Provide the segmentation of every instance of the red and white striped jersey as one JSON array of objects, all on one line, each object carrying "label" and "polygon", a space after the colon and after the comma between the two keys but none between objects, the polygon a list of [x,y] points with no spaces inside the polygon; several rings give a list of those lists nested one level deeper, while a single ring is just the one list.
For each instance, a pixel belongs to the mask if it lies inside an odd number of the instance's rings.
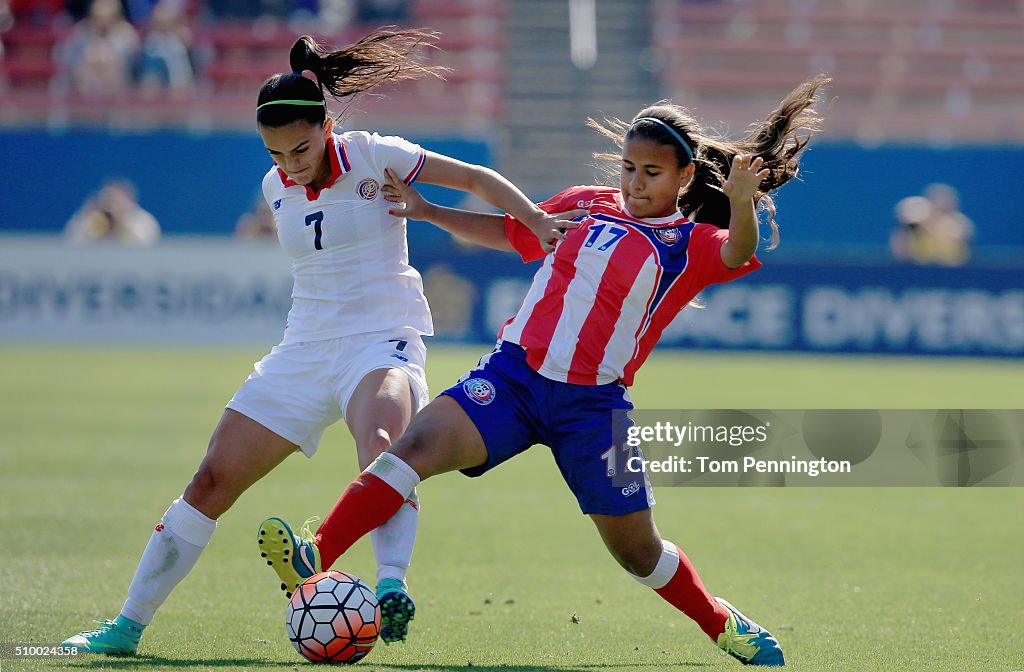
[{"label": "red and white striped jersey", "polygon": [[539,206],[551,213],[586,207],[591,213],[546,257],[535,234],[517,220],[506,214],[505,228],[508,239],[526,262],[545,258],[518,313],[501,328],[499,339],[524,346],[530,366],[546,378],[574,384],[593,385],[619,381],[628,386],[669,323],[704,287],[733,280],[761,267],[756,257],[734,270],[724,266],[719,252],[729,233],[712,225],[691,223],[680,213],[657,219],[637,219],[626,212],[618,188],[577,185],[555,196]]}]

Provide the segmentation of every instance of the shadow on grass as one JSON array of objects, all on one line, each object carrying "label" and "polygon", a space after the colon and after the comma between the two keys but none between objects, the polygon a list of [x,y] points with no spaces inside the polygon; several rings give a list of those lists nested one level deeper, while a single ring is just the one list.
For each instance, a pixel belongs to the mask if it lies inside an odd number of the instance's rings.
[{"label": "shadow on grass", "polygon": [[[137,655],[128,657],[101,657],[82,660],[68,661],[68,667],[76,668],[143,669],[240,667],[245,668],[276,667],[296,668],[309,665],[301,661],[271,661],[254,658],[171,659],[162,657]],[[685,662],[655,663],[582,664],[565,667],[557,664],[545,665],[480,665],[469,662],[465,664],[428,664],[364,663],[359,667],[368,672],[374,669],[403,670],[471,670],[475,672],[586,672],[603,669],[619,669],[666,668],[673,667],[684,668],[705,667],[708,663]]]},{"label": "shadow on grass", "polygon": [[617,669],[668,668],[675,667],[682,668],[701,667],[708,666],[708,663],[688,662],[680,662],[616,663],[604,664],[590,663],[564,667],[555,664],[549,665],[517,665],[513,664],[491,665],[480,665],[473,663],[468,663],[463,665],[453,664],[399,664],[395,663],[371,664],[370,668],[377,668],[395,670],[472,670],[476,672],[588,672],[592,670]]},{"label": "shadow on grass", "polygon": [[259,667],[281,667],[293,668],[304,663],[301,661],[274,661],[256,658],[246,658],[174,659],[155,656],[135,655],[131,656],[91,656],[67,662],[67,667],[87,669],[94,668],[123,669],[152,669],[181,668],[185,669],[227,667],[254,668]]}]

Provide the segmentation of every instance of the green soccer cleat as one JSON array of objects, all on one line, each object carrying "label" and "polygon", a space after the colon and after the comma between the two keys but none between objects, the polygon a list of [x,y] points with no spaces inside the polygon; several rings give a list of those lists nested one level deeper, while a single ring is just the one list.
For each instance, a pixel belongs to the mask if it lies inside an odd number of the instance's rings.
[{"label": "green soccer cleat", "polygon": [[305,522],[300,536],[296,536],[285,522],[279,518],[273,517],[262,522],[259,528],[258,539],[262,556],[275,571],[281,581],[280,587],[289,599],[294,590],[306,579],[322,571],[319,551],[313,541],[313,534],[308,525],[320,519],[313,517]]},{"label": "green soccer cleat", "polygon": [[75,647],[79,652],[96,653],[111,655],[135,655],[145,626],[119,615],[116,620],[95,621],[101,627],[79,633],[70,637],[62,642],[61,646],[67,648]]},{"label": "green soccer cleat", "polygon": [[405,641],[408,633],[408,624],[415,616],[415,605],[408,592],[405,582],[399,579],[387,578],[379,581],[375,590],[380,606],[382,627],[380,633],[381,640],[388,644],[400,641]]},{"label": "green soccer cleat", "polygon": [[717,642],[720,649],[737,659],[745,665],[774,666],[783,667],[785,663],[782,650],[776,639],[766,630],[750,619],[746,617],[727,601],[716,597],[719,602],[728,609],[730,615],[725,624],[725,631],[718,636]]}]

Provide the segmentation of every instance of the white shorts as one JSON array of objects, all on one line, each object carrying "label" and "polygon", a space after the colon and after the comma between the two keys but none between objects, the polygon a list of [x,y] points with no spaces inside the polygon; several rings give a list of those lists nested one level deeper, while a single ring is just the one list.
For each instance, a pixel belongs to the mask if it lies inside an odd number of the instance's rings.
[{"label": "white shorts", "polygon": [[404,371],[409,379],[415,413],[429,402],[429,394],[425,374],[426,349],[419,335],[377,333],[356,335],[320,341],[279,344],[254,365],[254,371],[225,406],[250,418],[296,445],[308,458],[315,454],[324,429],[345,417],[348,402],[356,387],[367,374],[377,369],[392,368]]}]

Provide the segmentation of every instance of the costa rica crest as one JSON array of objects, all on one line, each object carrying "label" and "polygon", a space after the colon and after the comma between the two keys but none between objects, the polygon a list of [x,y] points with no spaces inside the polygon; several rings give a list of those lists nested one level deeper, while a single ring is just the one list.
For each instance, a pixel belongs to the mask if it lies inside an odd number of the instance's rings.
[{"label": "costa rica crest", "polygon": [[379,183],[375,180],[371,178],[366,178],[359,182],[357,186],[357,192],[360,198],[364,200],[374,200],[379,192]]}]

